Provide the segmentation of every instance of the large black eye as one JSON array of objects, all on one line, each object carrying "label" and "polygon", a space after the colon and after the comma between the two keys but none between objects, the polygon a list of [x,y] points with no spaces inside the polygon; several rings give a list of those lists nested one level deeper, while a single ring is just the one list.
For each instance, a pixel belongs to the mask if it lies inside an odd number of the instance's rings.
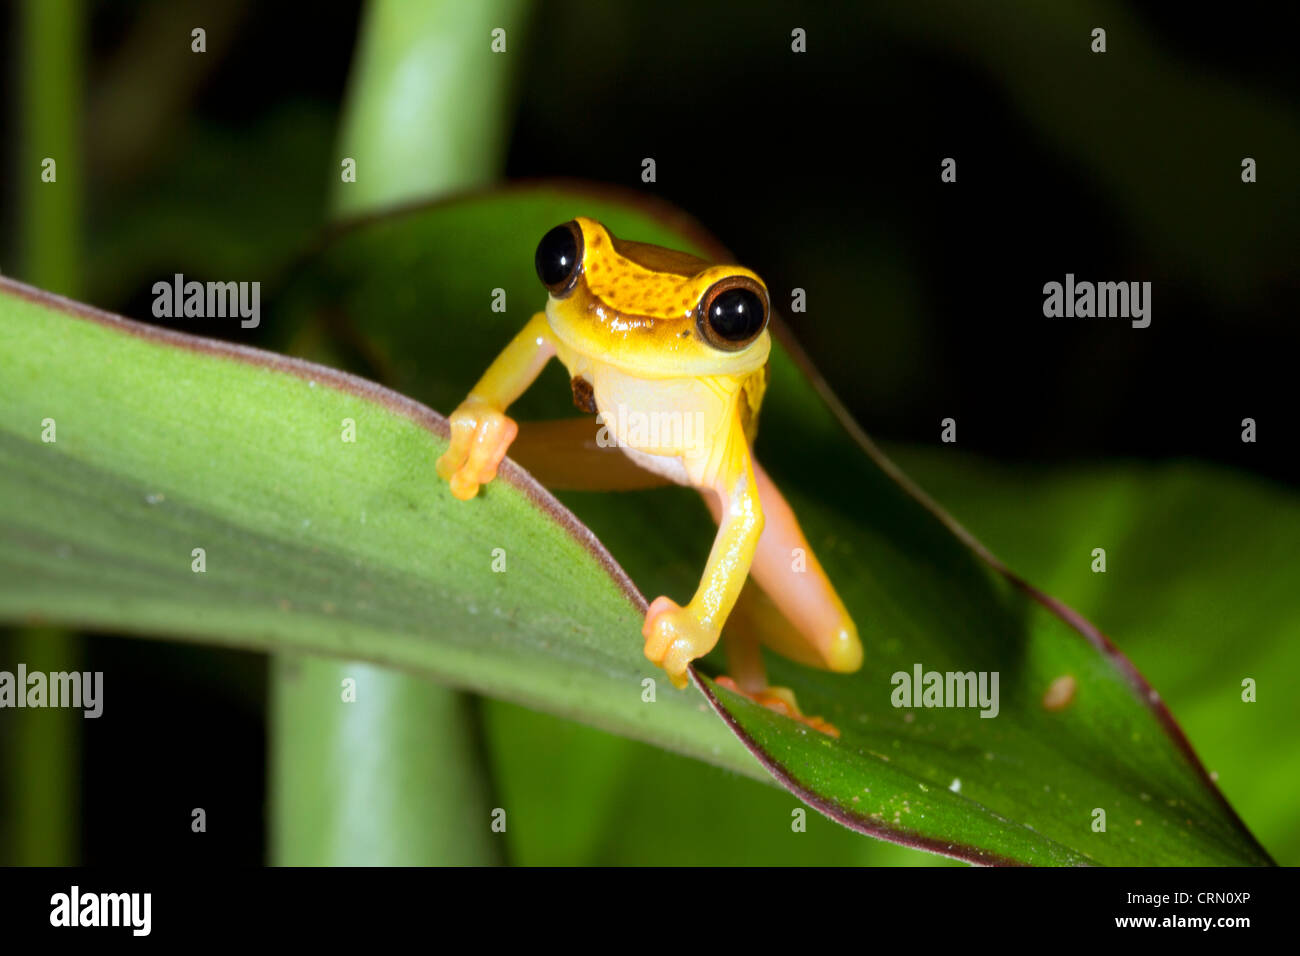
[{"label": "large black eye", "polygon": [[570,291],[578,273],[582,256],[582,236],[576,222],[569,222],[555,227],[546,233],[540,241],[535,254],[535,267],[541,281],[553,294],[560,295]]},{"label": "large black eye", "polygon": [[765,328],[767,321],[767,296],[761,286],[746,277],[736,277],[723,280],[707,293],[702,301],[697,323],[702,335],[714,347],[728,351],[736,351],[749,345]]}]

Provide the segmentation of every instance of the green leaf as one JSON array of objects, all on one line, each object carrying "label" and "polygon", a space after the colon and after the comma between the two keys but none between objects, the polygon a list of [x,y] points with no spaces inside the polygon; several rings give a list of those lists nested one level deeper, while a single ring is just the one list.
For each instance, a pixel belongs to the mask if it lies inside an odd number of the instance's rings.
[{"label": "green leaf", "polygon": [[[757,453],[788,496],[863,633],[868,662],[856,676],[827,675],[773,658],[773,681],[794,688],[805,710],[831,719],[844,733],[839,741],[812,733],[703,680],[701,686],[741,739],[782,783],[831,817],[864,832],[975,862],[1162,864],[1268,863],[1268,857],[1214,787],[1159,699],[1123,657],[1087,622],[1007,575],[955,525],[913,490],[843,414],[821,384],[784,348],[777,348]],[[605,220],[618,234],[718,256],[718,246],[688,222],[625,196],[545,186],[483,195],[367,222],[336,237],[303,272],[290,299],[291,328],[328,330],[332,341],[359,342],[353,356],[398,388],[443,409],[453,408],[494,355],[543,300],[530,270],[532,245],[547,227],[580,213]],[[565,492],[560,497],[595,531],[645,593],[687,597],[693,590],[715,529],[692,491],[672,488],[623,495]],[[973,709],[905,709],[892,706],[893,674],[923,670],[998,673],[1000,713],[988,720]],[[514,408],[520,420],[572,415],[564,373],[553,364]],[[1061,677],[1071,677],[1078,689],[1063,712],[1044,709],[1044,694]],[[493,289],[505,289],[509,310],[492,312]],[[1106,831],[1093,832],[1097,809],[1106,812]]]},{"label": "green leaf", "polygon": [[[522,865],[598,865],[815,866],[959,866],[956,861],[883,841],[868,839],[806,809],[796,796],[775,786],[769,776],[764,783],[635,741],[618,737],[500,701],[486,699],[484,710],[489,752],[493,754],[493,780],[502,806],[512,808],[506,835],[511,860]],[[793,811],[803,807],[805,830],[793,830]]]},{"label": "green leaf", "polygon": [[[26,295],[3,295],[0,341],[17,404],[0,434],[4,498],[0,612],[279,649],[298,647],[403,666],[752,773],[756,765],[702,712],[695,692],[661,687],[654,705],[641,703],[642,678],[659,676],[640,658],[641,597],[584,528],[513,465],[475,502],[454,502],[430,472],[446,431],[440,420],[411,401],[338,373],[61,312]],[[980,863],[1269,863],[1183,743],[1169,715],[1124,660],[1089,625],[1005,575],[903,483],[784,349],[778,349],[757,452],[792,503],[863,633],[868,659],[859,675],[831,675],[771,659],[773,680],[795,688],[805,709],[835,721],[843,736],[834,741],[699,681],[732,728],[782,783],[833,818],[865,832]],[[531,269],[531,247],[545,228],[580,212],[606,220],[618,234],[716,254],[713,243],[687,223],[617,196],[544,188],[507,190],[377,219],[341,234],[304,268],[274,319],[297,343],[325,342],[417,397],[449,409],[541,300]],[[714,530],[701,501],[686,488],[626,494],[566,493],[562,498],[605,543],[646,593],[686,596],[694,587]],[[893,708],[891,675],[920,663],[926,670],[998,672],[1000,715],[985,720],[973,709]],[[568,381],[552,366],[516,408],[523,419],[569,413]],[[1059,712],[1041,706],[1050,681],[1068,673],[1078,684],[1072,703]],[[39,442],[40,420],[63,416],[58,447]],[[190,549],[210,541],[207,573],[190,572]],[[357,444],[338,441],[345,416],[358,422]],[[508,573],[490,571],[495,547],[506,549]],[[509,312],[491,311],[497,288],[507,290]],[[1106,832],[1091,829],[1097,808],[1107,811]]]},{"label": "green leaf", "polygon": [[[1294,548],[1300,537],[1300,504],[1294,492],[1261,479],[1201,463],[1096,462],[1062,467],[1000,465],[949,451],[906,447],[890,450],[920,483],[942,500],[1014,569],[1034,569],[1035,577],[1051,591],[1124,640],[1125,652],[1157,686],[1215,775],[1217,783],[1250,822],[1259,838],[1285,866],[1300,862],[1300,824],[1290,802],[1291,783],[1300,772],[1300,739],[1278,729],[1300,726],[1300,697],[1286,691],[1283,676],[1300,670],[1300,591],[1295,587]],[[1092,573],[1092,548],[1106,547],[1108,573]],[[1248,677],[1256,682],[1256,701],[1244,703],[1242,682]]]},{"label": "green leaf", "polygon": [[[274,355],[160,330],[77,306],[11,281],[0,282],[0,592],[0,620],[47,622],[268,650],[301,650],[389,665],[534,706],[752,773],[752,762],[699,702],[683,694],[666,695],[653,707],[641,702],[641,681],[656,674],[635,641],[645,605],[599,543],[523,471],[511,465],[470,509],[433,477],[432,464],[445,447],[445,422],[415,402],[352,376]],[[508,573],[492,573],[495,549],[503,551]],[[355,421],[356,443],[342,441],[345,419]],[[41,440],[52,421],[54,442]],[[205,571],[194,571],[201,548]]]}]

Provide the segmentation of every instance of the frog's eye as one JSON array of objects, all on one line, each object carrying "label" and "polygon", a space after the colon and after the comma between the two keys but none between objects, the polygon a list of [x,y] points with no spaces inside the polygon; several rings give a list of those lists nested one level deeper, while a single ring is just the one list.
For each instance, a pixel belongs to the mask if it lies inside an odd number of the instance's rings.
[{"label": "frog's eye", "polygon": [[737,351],[750,345],[766,327],[768,319],[768,297],[762,285],[746,276],[733,276],[715,283],[702,298],[697,315],[697,326],[704,339],[715,348],[726,351]]},{"label": "frog's eye", "polygon": [[555,227],[546,233],[540,241],[535,254],[535,267],[541,281],[554,296],[561,297],[571,291],[580,271],[583,247],[582,233],[576,222],[571,221]]}]

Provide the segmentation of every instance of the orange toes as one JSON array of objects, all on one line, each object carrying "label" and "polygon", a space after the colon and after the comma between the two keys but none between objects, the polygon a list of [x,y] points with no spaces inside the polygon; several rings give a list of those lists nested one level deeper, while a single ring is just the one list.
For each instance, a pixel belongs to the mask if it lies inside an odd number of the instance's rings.
[{"label": "orange toes", "polygon": [[724,675],[715,678],[715,683],[719,686],[748,698],[758,704],[835,738],[839,738],[840,733],[834,725],[819,716],[806,716],[800,711],[793,693],[787,688],[769,687],[757,692],[748,692],[740,689],[734,680]]},{"label": "orange toes", "polygon": [[479,399],[469,398],[449,418],[451,437],[448,449],[436,462],[436,471],[441,478],[448,481],[453,495],[460,500],[470,500],[477,494],[480,486],[494,480],[501,463],[518,432],[518,425],[502,412]]}]

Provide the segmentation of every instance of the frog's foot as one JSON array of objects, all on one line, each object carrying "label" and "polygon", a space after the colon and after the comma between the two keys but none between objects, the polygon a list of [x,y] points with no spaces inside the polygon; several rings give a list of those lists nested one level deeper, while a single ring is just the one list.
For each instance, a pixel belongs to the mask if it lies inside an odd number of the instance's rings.
[{"label": "frog's foot", "polygon": [[688,683],[687,669],[691,661],[708,653],[718,641],[719,633],[703,623],[689,607],[684,608],[662,595],[650,604],[643,626],[643,635],[646,640],[644,651],[647,658],[665,670],[675,687],[684,688]]},{"label": "frog's foot", "polygon": [[783,687],[767,687],[760,691],[750,692],[741,689],[731,677],[719,676],[714,680],[717,685],[739,694],[759,704],[793,719],[834,738],[839,738],[840,733],[836,727],[819,716],[808,716],[803,714],[799,708],[793,691]]},{"label": "frog's foot", "polygon": [[458,499],[467,500],[475,496],[480,486],[493,480],[508,449],[518,432],[518,425],[503,413],[477,398],[470,398],[461,404],[449,419],[451,438],[449,448],[436,462],[437,475],[449,481],[452,494]]}]

